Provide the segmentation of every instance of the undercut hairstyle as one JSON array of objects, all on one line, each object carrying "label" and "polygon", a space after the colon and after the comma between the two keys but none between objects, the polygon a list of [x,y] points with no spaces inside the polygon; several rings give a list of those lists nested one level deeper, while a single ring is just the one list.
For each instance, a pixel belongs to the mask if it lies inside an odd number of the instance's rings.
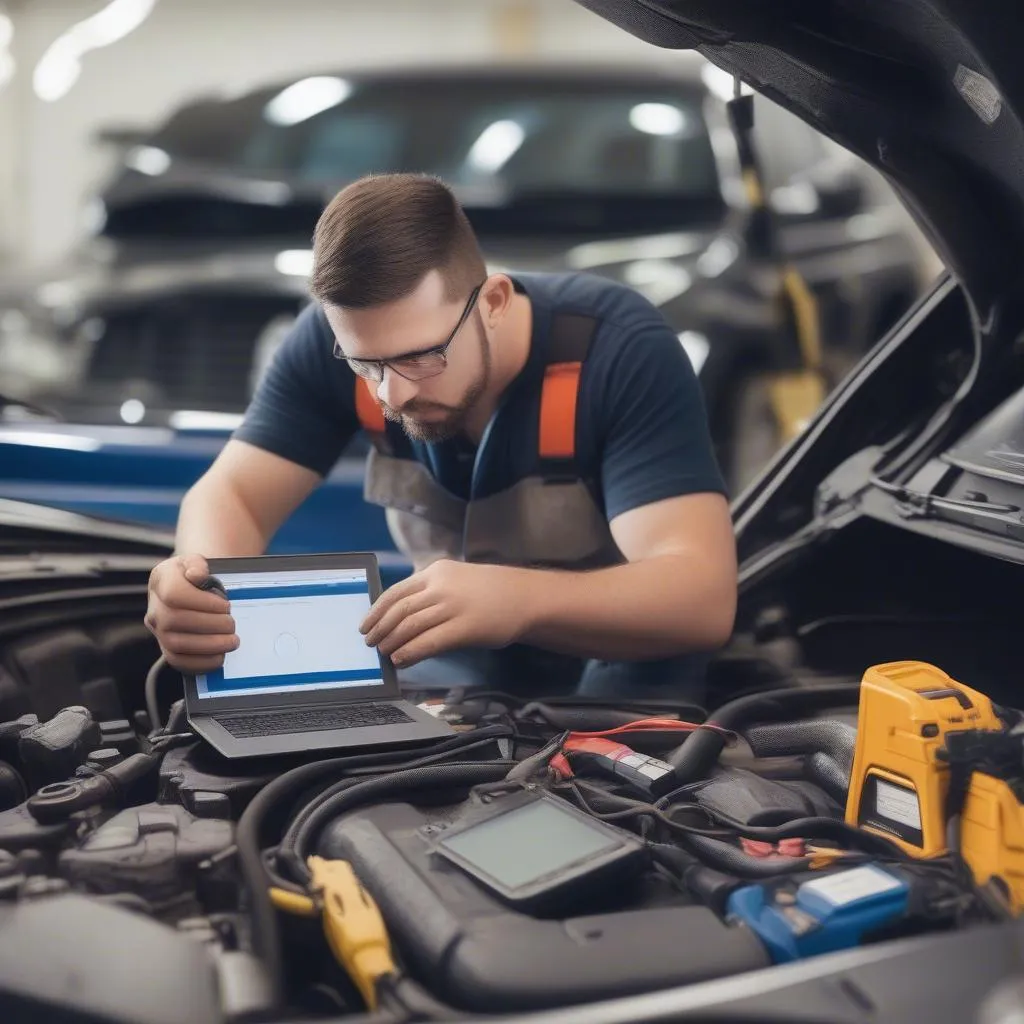
[{"label": "undercut hairstyle", "polygon": [[487,277],[485,262],[473,229],[452,191],[436,177],[417,174],[381,174],[361,178],[341,190],[322,213],[314,231],[311,291],[319,301],[343,308],[361,309],[393,302],[411,293],[431,270],[439,270],[446,284],[446,297],[452,300],[463,298]]}]

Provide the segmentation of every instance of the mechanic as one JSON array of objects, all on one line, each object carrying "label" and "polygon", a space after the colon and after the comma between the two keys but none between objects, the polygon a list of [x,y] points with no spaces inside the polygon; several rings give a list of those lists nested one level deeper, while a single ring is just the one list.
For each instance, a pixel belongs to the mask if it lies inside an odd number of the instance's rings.
[{"label": "mechanic", "polygon": [[189,672],[213,670],[238,643],[227,603],[198,587],[208,573],[204,557],[261,554],[284,521],[327,475],[360,425],[374,438],[364,487],[367,500],[383,506],[397,547],[410,557],[415,572],[380,595],[362,626],[366,641],[391,657],[405,687],[479,685],[518,692],[581,692],[588,695],[702,697],[705,661],[732,633],[737,587],[735,544],[725,488],[714,457],[699,383],[677,336],[653,305],[624,285],[588,274],[488,273],[478,241],[457,199],[442,182],[424,175],[382,173],[343,188],[324,211],[314,232],[313,303],[305,309],[273,358],[235,435],[182,501],[174,555],[152,570],[146,621],[171,665]]}]

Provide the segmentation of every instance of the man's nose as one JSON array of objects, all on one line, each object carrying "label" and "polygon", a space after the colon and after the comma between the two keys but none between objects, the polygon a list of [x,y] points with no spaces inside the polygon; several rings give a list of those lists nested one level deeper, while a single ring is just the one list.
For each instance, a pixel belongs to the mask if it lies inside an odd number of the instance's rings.
[{"label": "man's nose", "polygon": [[385,366],[382,379],[377,389],[377,397],[388,406],[394,409],[400,409],[417,395],[418,387],[416,383],[408,380],[390,368]]}]

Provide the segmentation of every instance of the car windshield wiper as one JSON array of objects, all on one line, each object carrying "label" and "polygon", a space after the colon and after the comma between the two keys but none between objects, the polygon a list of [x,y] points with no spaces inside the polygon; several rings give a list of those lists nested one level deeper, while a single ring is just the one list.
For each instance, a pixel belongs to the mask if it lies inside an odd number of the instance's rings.
[{"label": "car windshield wiper", "polygon": [[963,523],[971,526],[987,525],[998,528],[999,532],[1024,539],[1024,519],[1020,505],[976,500],[950,498],[928,494],[872,477],[871,484],[897,498],[897,513],[907,519],[917,518],[934,519]]}]

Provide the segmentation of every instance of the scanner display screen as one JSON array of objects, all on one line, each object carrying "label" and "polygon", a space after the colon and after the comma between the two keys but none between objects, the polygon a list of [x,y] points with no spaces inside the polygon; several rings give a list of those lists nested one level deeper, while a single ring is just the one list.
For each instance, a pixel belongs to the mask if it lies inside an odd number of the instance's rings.
[{"label": "scanner display screen", "polygon": [[578,862],[616,849],[620,844],[615,837],[549,802],[542,800],[520,807],[442,839],[439,845],[462,859],[478,873],[488,876],[507,889],[518,889],[563,870]]},{"label": "scanner display screen", "polygon": [[195,678],[198,698],[229,697],[358,686],[384,685],[383,674],[377,650],[367,646],[358,628],[370,607],[369,583],[365,569],[350,569],[221,573],[218,577],[227,592],[240,646],[226,655],[222,669]]}]

